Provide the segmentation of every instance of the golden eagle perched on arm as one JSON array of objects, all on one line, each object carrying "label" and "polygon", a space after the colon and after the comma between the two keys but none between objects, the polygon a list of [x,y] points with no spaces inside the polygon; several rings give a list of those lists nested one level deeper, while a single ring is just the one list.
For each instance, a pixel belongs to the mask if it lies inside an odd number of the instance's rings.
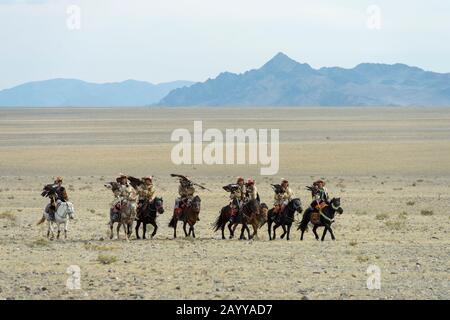
[{"label": "golden eagle perched on arm", "polygon": [[105,187],[111,190],[112,190],[113,193],[119,191],[120,189],[120,184],[116,181],[114,182],[110,182],[106,184],[104,184]]},{"label": "golden eagle perched on arm", "polygon": [[51,197],[57,195],[57,186],[54,184],[49,184],[44,186],[41,195],[43,197]]},{"label": "golden eagle perched on arm", "polygon": [[271,184],[272,189],[273,189],[276,194],[280,194],[284,193],[284,191],[281,185],[279,184]]},{"label": "golden eagle perched on arm", "polygon": [[179,181],[186,181],[192,184],[192,185],[200,187],[203,190],[211,191],[211,190],[204,186],[200,184],[196,183],[192,181],[188,178],[185,176],[178,174],[170,174],[171,177],[174,177],[179,178]]},{"label": "golden eagle perched on arm", "polygon": [[136,190],[143,185],[144,185],[144,181],[141,179],[136,178],[131,176],[127,176],[128,181],[129,181],[131,186]]},{"label": "golden eagle perched on arm", "polygon": [[228,184],[230,185],[223,186],[223,189],[227,192],[233,193],[234,192],[239,189],[239,185],[237,184]]}]

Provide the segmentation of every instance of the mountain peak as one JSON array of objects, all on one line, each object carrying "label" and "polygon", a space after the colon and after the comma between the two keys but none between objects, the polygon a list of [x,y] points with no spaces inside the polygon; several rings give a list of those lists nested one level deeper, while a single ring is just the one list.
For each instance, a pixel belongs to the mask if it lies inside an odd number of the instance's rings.
[{"label": "mountain peak", "polygon": [[285,54],[281,52],[279,52],[270,60],[262,67],[263,70],[272,72],[276,71],[280,72],[290,72],[295,68],[296,68],[300,66],[304,66],[308,69],[310,68],[308,64],[302,64],[292,59],[288,56]]},{"label": "mountain peak", "polygon": [[285,54],[281,52],[279,52],[262,67],[268,67],[293,67],[297,65],[299,63],[289,57]]}]

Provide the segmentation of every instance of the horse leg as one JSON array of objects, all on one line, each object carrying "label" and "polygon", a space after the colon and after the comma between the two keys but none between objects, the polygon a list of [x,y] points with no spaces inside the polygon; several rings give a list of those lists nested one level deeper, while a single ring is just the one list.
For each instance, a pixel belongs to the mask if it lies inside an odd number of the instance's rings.
[{"label": "horse leg", "polygon": [[49,222],[50,234],[50,240],[53,240],[55,236],[54,235],[54,229],[53,224],[50,220]]},{"label": "horse leg", "polygon": [[271,228],[272,226],[272,221],[268,221],[267,224],[268,224],[268,228],[269,240],[272,240]]},{"label": "horse leg", "polygon": [[191,224],[189,233],[191,233],[192,230],[192,237],[195,238],[196,238],[195,233],[194,225],[192,225]]},{"label": "horse leg", "polygon": [[286,228],[284,224],[281,225],[281,226],[283,230],[283,234],[279,237],[282,239],[284,239],[284,238],[286,234],[287,233]]},{"label": "horse leg", "polygon": [[330,233],[332,240],[335,241],[336,240],[333,232],[331,228],[331,225],[328,229]]},{"label": "horse leg", "polygon": [[245,225],[245,228],[247,232],[248,238],[249,240],[253,238],[252,237],[250,234],[250,230],[248,226],[249,225]]},{"label": "horse leg", "polygon": [[113,222],[110,222],[110,239],[113,239],[113,234],[114,236],[113,229]]},{"label": "horse leg", "polygon": [[222,224],[221,228],[222,238],[223,239],[225,239],[224,231],[225,229],[225,224]]},{"label": "horse leg", "polygon": [[145,223],[143,223],[143,239],[147,239],[146,238],[147,224]]},{"label": "horse leg", "polygon": [[122,224],[120,223],[122,222],[118,222],[118,224],[116,228],[117,238],[118,241],[120,238],[120,229]]},{"label": "horse leg", "polygon": [[252,239],[257,238],[258,238],[257,234],[258,226],[257,224],[253,224],[252,226],[253,228],[253,233],[251,237]]},{"label": "horse leg", "polygon": [[183,223],[183,228],[185,235],[185,237],[189,237],[187,236],[190,235],[190,231],[189,229],[189,234],[188,234],[186,229],[187,223],[185,220]]},{"label": "horse leg", "polygon": [[287,227],[287,241],[291,240],[290,239],[290,234],[291,224],[288,224]]},{"label": "horse leg", "polygon": [[[135,228],[136,238],[139,239],[140,239],[139,232],[140,224],[141,226],[141,222],[142,221],[138,220]],[[145,232],[144,235],[145,237]]]},{"label": "horse leg", "polygon": [[58,222],[57,227],[57,240],[59,240],[60,236],[60,225]]},{"label": "horse leg", "polygon": [[130,238],[132,234],[132,230],[133,222],[129,223],[127,225],[127,234],[128,238]]},{"label": "horse leg", "polygon": [[300,240],[303,241],[304,232],[302,229],[301,233]]},{"label": "horse leg", "polygon": [[327,233],[328,229],[327,225],[326,227],[325,225],[324,231],[322,235],[321,241],[324,241],[326,233]]},{"label": "horse leg", "polygon": [[65,223],[64,228],[64,239],[67,239],[68,223],[69,223],[68,219]]},{"label": "horse leg", "polygon": [[280,225],[276,223],[275,224],[273,228],[273,232],[272,239],[270,240],[275,240],[276,238],[276,230]]},{"label": "horse leg", "polygon": [[234,236],[234,231],[232,229],[232,225],[231,221],[228,225],[229,230],[230,234],[229,239],[232,239]]},{"label": "horse leg", "polygon": [[178,237],[177,236],[177,234],[176,233],[178,220],[176,219],[174,223],[174,238]]},{"label": "horse leg", "polygon": [[126,241],[129,241],[128,233],[127,228],[127,224],[125,223],[123,223],[124,233],[125,231],[125,237]]},{"label": "horse leg", "polygon": [[314,234],[316,240],[319,240],[319,235],[317,234],[317,230],[318,226],[316,225],[315,224],[312,230]]},{"label": "horse leg", "polygon": [[151,223],[154,228],[152,235],[151,233],[151,238],[152,238],[156,235],[158,227],[155,221]]},{"label": "horse leg", "polygon": [[244,234],[246,226],[247,225],[243,224],[241,229],[240,240],[241,240],[245,239]]},{"label": "horse leg", "polygon": [[48,220],[48,227],[47,234],[47,238],[50,238],[51,226],[50,228],[50,223]]},{"label": "horse leg", "polygon": [[245,224],[245,228],[247,231],[248,240],[252,239],[253,237],[253,235],[250,235],[250,229],[247,224],[246,226]]}]

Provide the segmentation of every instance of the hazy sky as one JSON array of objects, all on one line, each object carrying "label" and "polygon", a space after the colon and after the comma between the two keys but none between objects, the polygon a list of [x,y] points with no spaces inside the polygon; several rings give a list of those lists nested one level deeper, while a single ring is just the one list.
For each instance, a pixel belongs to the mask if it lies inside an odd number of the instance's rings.
[{"label": "hazy sky", "polygon": [[[108,82],[136,79],[157,83],[180,79],[202,81],[223,71],[240,72],[259,67],[281,50],[297,61],[306,62],[314,67],[331,66],[353,67],[361,62],[404,63],[439,72],[450,72],[450,0],[383,1],[348,0],[344,1],[255,0],[4,0],[0,0],[0,90],[25,82],[59,77],[80,79],[95,82]],[[81,10],[79,24],[77,7]]]}]

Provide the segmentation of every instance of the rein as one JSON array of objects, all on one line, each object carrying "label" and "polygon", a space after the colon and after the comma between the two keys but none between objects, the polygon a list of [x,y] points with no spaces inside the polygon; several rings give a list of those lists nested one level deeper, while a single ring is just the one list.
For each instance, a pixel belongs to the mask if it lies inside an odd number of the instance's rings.
[{"label": "rein", "polygon": [[[334,218],[332,219],[327,216],[323,213],[322,209],[320,209],[319,212],[320,216],[322,217],[330,223],[330,224],[334,222],[335,220]],[[331,205],[332,209],[336,212],[340,207],[341,206],[337,206],[337,207],[332,203]]]}]

